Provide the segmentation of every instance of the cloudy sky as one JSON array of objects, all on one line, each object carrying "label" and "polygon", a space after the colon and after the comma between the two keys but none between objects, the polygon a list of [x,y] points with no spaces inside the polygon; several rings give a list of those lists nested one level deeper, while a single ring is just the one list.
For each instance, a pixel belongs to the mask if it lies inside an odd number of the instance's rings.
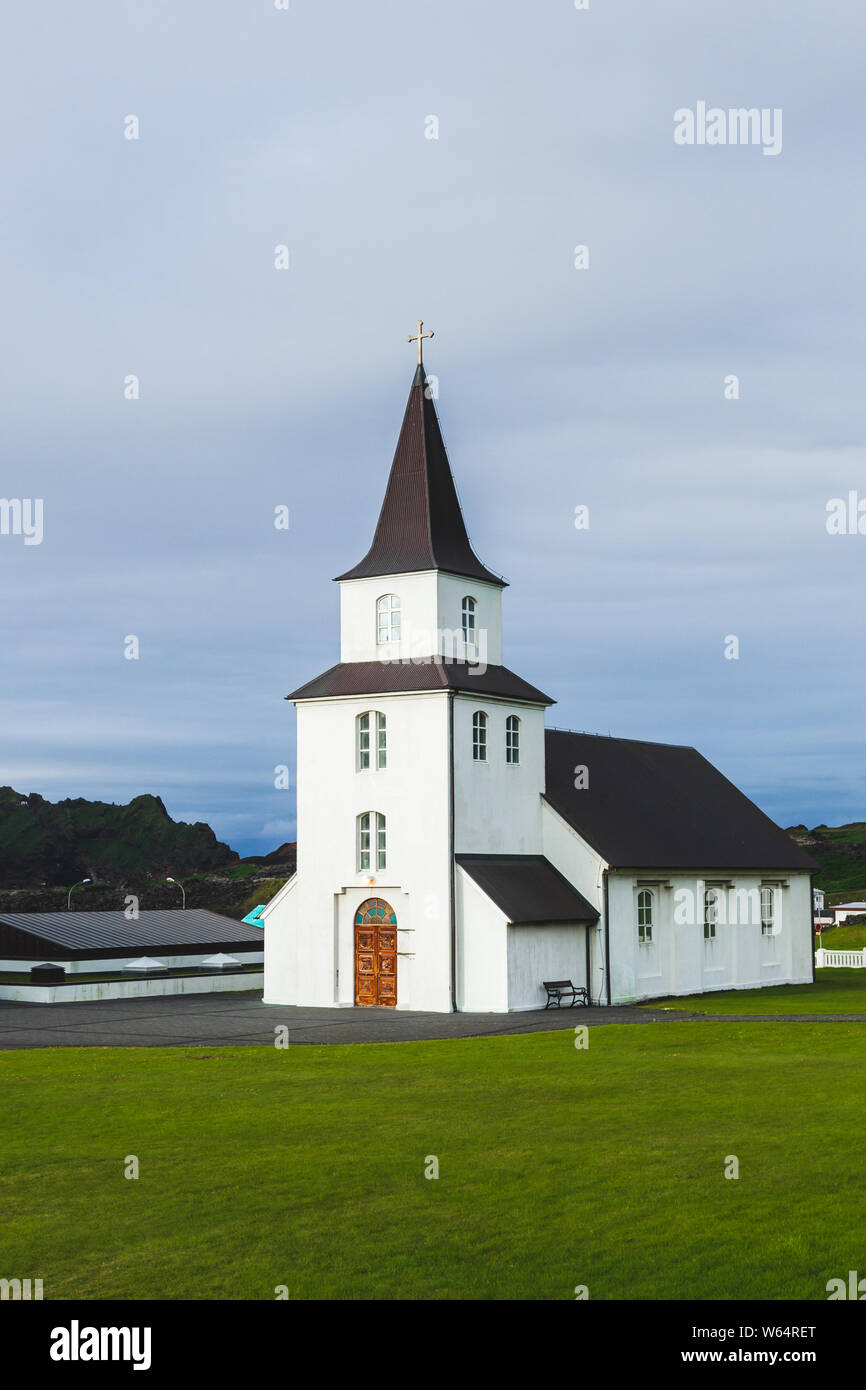
[{"label": "cloudy sky", "polygon": [[[435,332],[427,368],[439,378],[439,413],[475,550],[506,578],[506,664],[558,698],[548,720],[558,726],[695,745],[783,825],[865,819],[863,586],[866,535],[828,535],[827,501],[865,493],[863,347],[866,10],[854,0],[731,0],[720,10],[685,0],[593,0],[580,12],[571,0],[292,0],[285,11],[269,0],[91,0],[83,5],[13,6],[1,21],[3,497],[44,499],[43,543],[0,534],[2,781],[23,792],[120,800],[158,792],[175,818],[207,821],[240,852],[260,852],[294,836],[294,792],[273,789],[275,764],[294,766],[294,712],[282,696],[338,660],[338,589],[330,579],[364,555],[372,535],[414,366],[406,337],[420,315]],[[706,106],[781,109],[782,152],[766,156],[760,145],[676,145],[674,111]],[[575,506],[589,506],[589,530],[574,529]],[[273,528],[278,505],[290,507],[290,530]],[[289,269],[275,269],[275,246],[289,247]],[[139,638],[139,660],[124,658],[126,637]],[[129,375],[140,378],[140,399],[124,398]],[[589,268],[575,268],[575,246],[588,246]],[[726,637],[739,638],[739,659],[725,659]],[[739,400],[725,399],[728,376],[739,377]]]}]

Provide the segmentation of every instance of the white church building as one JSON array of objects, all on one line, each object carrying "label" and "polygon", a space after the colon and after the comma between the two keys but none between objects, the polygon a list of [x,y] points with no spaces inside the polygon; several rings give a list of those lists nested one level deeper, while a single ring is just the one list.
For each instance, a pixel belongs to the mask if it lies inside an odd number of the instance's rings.
[{"label": "white church building", "polygon": [[502,595],[506,582],[479,562],[470,545],[419,348],[419,358],[375,535],[367,556],[340,576],[341,662],[287,696],[297,707],[297,872],[265,908],[265,1003],[328,1007],[387,1006],[411,1010],[501,1012],[545,1007],[545,981],[569,980],[598,1004],[619,1004],[658,997],[813,980],[812,859],[692,747],[562,731],[544,726],[551,698],[503,664]]}]

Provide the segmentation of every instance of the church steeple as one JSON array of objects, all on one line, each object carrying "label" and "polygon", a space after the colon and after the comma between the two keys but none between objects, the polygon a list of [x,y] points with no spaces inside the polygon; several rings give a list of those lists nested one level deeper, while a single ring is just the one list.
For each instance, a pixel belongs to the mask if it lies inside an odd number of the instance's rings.
[{"label": "church steeple", "polygon": [[474,554],[470,544],[423,363],[419,363],[415,373],[372,546],[362,561],[338,577],[339,581],[410,572],[437,570],[501,586],[507,582],[487,569]]}]

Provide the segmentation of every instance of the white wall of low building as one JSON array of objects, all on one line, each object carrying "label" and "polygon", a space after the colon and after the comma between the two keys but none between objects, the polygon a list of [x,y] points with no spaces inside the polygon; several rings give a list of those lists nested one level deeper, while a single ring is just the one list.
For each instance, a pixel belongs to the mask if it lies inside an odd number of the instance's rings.
[{"label": "white wall of low building", "polygon": [[42,985],[0,983],[0,1000],[34,1003],[67,1003],[225,992],[245,992],[263,988],[263,972],[250,971],[245,973],[214,973],[205,975],[126,979],[109,981],[84,981],[72,979],[68,984]]},{"label": "white wall of low building", "polygon": [[146,954],[155,958],[167,969],[194,968],[200,967],[204,960],[217,953],[231,954],[241,965],[260,963],[264,960],[264,936],[262,932],[262,949],[255,951],[228,950],[224,943],[215,945],[204,952],[193,955],[171,955],[160,951],[158,947],[148,947],[146,953],[141,947],[123,957],[107,957],[96,959],[66,959],[50,953],[49,947],[41,958],[24,959],[14,958],[0,959],[0,973],[29,971],[36,966],[50,963],[60,966],[70,975],[120,971],[127,964]]},{"label": "white wall of low building", "polygon": [[458,1010],[468,1012],[508,1012],[507,918],[499,909],[459,864],[455,876],[455,897],[457,932],[457,988]]},{"label": "white wall of low building", "polygon": [[517,1011],[544,1008],[548,998],[542,982],[568,979],[577,987],[586,986],[586,964],[585,929],[580,924],[558,924],[509,925],[507,933],[508,979],[508,1006],[510,1011]]},{"label": "white wall of low building", "polygon": [[[808,873],[751,872],[708,870],[667,874],[610,872],[608,882],[612,1003],[618,1004],[643,999],[734,989],[749,989],[787,983],[806,983],[812,980],[812,908]],[[739,920],[717,921],[715,940],[704,939],[702,896],[706,886],[724,885],[725,917],[734,917],[728,884],[741,893],[735,912]],[[637,895],[643,885],[654,892],[653,940],[649,945],[638,940]],[[763,933],[760,920],[760,889],[763,884],[775,886],[778,931],[771,935]],[[696,920],[677,921],[677,904],[694,900]]]}]

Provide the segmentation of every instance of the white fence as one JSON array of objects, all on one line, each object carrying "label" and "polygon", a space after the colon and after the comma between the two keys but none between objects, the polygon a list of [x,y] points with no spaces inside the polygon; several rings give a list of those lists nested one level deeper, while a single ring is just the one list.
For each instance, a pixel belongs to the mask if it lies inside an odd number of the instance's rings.
[{"label": "white fence", "polygon": [[815,952],[815,963],[817,968],[832,967],[866,968],[866,948],[859,950],[835,950],[820,948]]}]

